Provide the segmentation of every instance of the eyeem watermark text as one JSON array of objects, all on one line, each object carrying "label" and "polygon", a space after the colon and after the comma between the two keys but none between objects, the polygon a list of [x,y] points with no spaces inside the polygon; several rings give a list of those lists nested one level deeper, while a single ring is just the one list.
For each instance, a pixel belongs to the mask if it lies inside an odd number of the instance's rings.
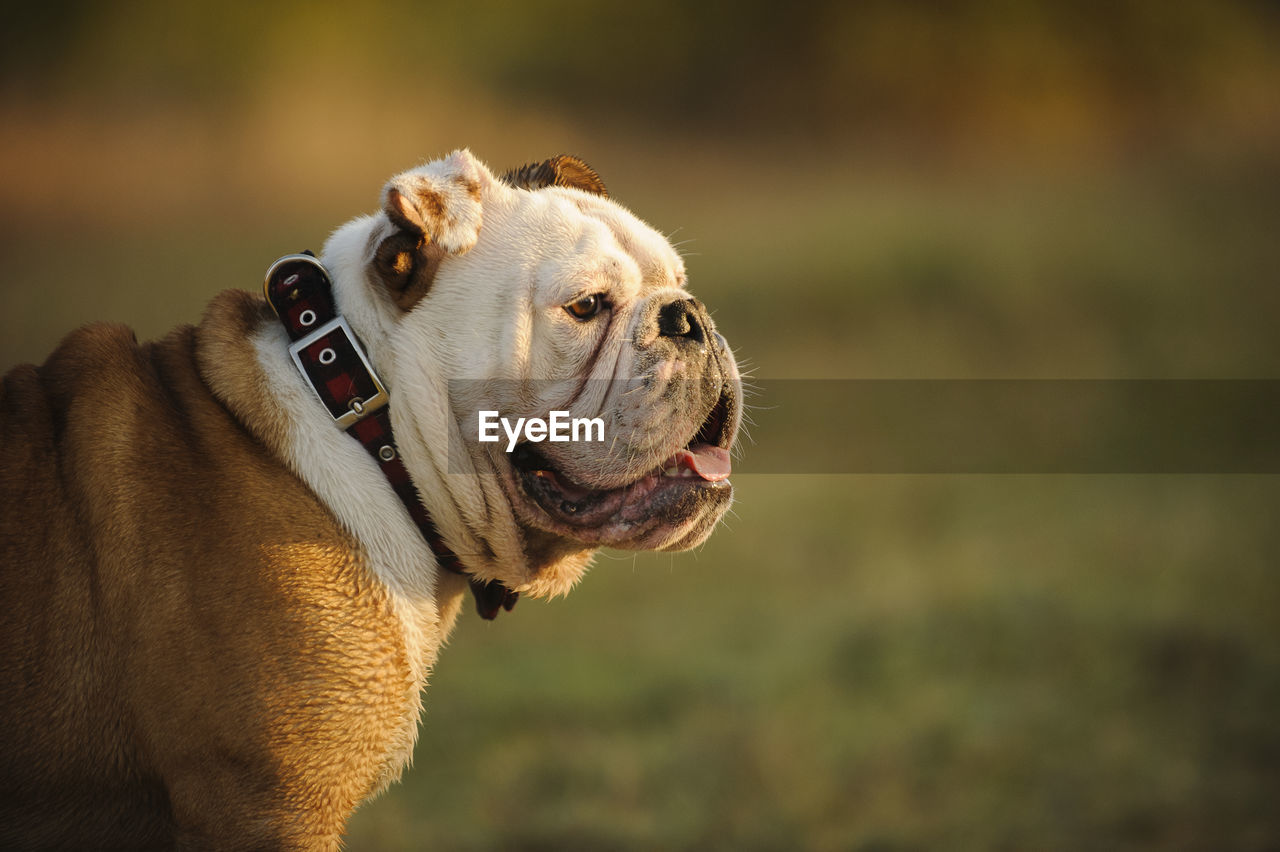
[{"label": "eyeem watermark text", "polygon": [[497,410],[480,410],[478,414],[478,441],[483,442],[498,442],[501,438],[499,427],[507,438],[506,452],[512,452],[522,436],[529,442],[540,442],[546,440],[553,442],[604,441],[604,418],[571,418],[568,411],[551,410],[547,419],[535,417],[515,419],[514,425],[508,418],[500,417]]}]

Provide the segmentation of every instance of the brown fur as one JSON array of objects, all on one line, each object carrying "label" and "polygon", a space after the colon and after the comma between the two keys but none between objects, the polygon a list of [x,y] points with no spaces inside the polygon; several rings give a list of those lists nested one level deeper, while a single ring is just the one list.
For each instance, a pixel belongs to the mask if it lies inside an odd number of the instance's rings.
[{"label": "brown fur", "polygon": [[429,291],[440,263],[447,253],[437,245],[428,241],[421,234],[398,231],[393,235],[382,240],[375,250],[373,267],[398,307],[407,313]]},{"label": "brown fur", "polygon": [[528,164],[503,174],[502,180],[515,187],[533,190],[550,186],[559,186],[576,188],[607,198],[608,194],[606,186],[598,174],[582,160],[570,155],[558,155],[544,161]]},{"label": "brown fur", "polygon": [[358,548],[309,489],[282,464],[276,452],[285,430],[254,360],[249,334],[267,316],[261,299],[228,292],[213,303],[203,323],[141,346],[125,327],[97,324],[70,335],[42,367],[18,366],[0,384],[0,596],[5,602],[0,643],[0,848],[107,848],[335,849],[350,811],[399,770],[391,759],[417,691],[395,614]]}]

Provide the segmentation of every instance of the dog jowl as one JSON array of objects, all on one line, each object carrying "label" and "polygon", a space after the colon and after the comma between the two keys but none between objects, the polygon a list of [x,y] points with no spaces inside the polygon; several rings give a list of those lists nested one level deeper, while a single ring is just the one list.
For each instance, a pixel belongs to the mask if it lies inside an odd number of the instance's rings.
[{"label": "dog jowl", "polygon": [[[499,176],[463,150],[393,177],[381,191],[380,210],[339,227],[318,257],[290,256],[271,268],[266,295],[231,289],[214,297],[200,324],[141,345],[125,327],[95,324],[70,334],[42,365],[14,367],[0,383],[0,592],[7,604],[0,635],[0,848],[336,848],[351,810],[397,778],[411,755],[426,678],[470,591],[487,618],[523,597],[562,594],[578,581],[599,546],[676,551],[705,541],[732,499],[729,456],[739,425],[741,392],[735,360],[702,304],[687,291],[683,261],[662,236],[607,196],[602,180],[580,160],[562,156]],[[536,428],[508,443],[475,440],[480,411],[514,424],[583,422],[590,440],[540,440]]]}]

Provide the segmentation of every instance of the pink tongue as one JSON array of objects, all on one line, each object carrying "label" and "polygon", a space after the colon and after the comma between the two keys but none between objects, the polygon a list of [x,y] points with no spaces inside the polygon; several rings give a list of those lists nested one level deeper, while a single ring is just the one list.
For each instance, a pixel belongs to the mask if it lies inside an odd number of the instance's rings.
[{"label": "pink tongue", "polygon": [[700,477],[708,481],[720,481],[728,478],[731,473],[731,460],[728,450],[708,444],[700,443],[681,451],[677,456],[680,466],[691,469]]}]

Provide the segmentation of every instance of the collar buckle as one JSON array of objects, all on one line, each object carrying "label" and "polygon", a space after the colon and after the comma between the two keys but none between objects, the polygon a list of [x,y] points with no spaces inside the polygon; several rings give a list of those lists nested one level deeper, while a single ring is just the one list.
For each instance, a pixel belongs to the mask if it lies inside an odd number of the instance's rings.
[{"label": "collar buckle", "polygon": [[390,396],[343,316],[337,316],[322,324],[289,346],[289,353],[294,363],[338,426],[345,431],[388,404]]}]

